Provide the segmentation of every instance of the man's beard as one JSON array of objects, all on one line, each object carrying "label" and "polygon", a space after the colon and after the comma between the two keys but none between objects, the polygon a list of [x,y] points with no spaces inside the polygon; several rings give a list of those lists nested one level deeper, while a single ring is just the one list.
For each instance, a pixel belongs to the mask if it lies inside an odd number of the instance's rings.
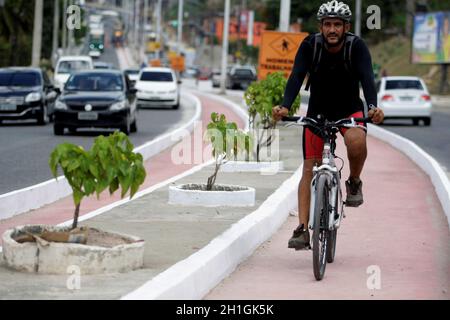
[{"label": "man's beard", "polygon": [[337,47],[341,45],[345,38],[345,32],[339,39],[337,43],[331,43],[329,42],[327,37],[325,36],[322,37],[324,38],[326,45],[330,48]]}]

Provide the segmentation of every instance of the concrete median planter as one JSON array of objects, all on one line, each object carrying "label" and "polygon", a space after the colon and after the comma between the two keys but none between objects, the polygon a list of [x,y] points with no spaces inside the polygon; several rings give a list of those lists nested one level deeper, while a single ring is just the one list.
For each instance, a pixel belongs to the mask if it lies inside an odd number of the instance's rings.
[{"label": "concrete median planter", "polygon": [[170,186],[169,189],[169,204],[180,205],[216,207],[222,206],[241,207],[255,206],[255,189],[250,187],[230,185],[215,185],[212,191],[206,191],[206,184],[184,184],[186,185]]},{"label": "concrete median planter", "polygon": [[224,164],[223,164],[221,168],[221,172],[259,172],[262,174],[275,174],[280,171],[284,169],[283,161],[264,162],[248,161],[230,161]]},{"label": "concrete median planter", "polygon": [[45,244],[34,242],[19,243],[15,239],[28,233],[39,234],[44,230],[52,232],[69,232],[69,227],[60,227],[41,225],[27,225],[5,231],[2,237],[3,243],[3,255],[6,265],[14,270],[44,274],[68,274],[68,268],[72,266],[79,267],[81,274],[123,273],[143,267],[144,241],[136,237],[122,234],[106,232],[92,228],[88,228],[87,244],[65,243],[49,242]]}]

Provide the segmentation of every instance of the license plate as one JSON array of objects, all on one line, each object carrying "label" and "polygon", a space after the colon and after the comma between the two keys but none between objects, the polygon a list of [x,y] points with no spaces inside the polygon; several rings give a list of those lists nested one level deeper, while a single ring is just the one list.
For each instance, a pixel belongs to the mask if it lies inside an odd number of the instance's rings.
[{"label": "license plate", "polygon": [[404,96],[399,98],[401,99],[399,100],[404,101],[411,101],[415,98],[414,97]]},{"label": "license plate", "polygon": [[160,100],[160,97],[150,97],[150,100]]},{"label": "license plate", "polygon": [[12,104],[1,104],[0,106],[0,110],[3,111],[15,111],[17,110],[17,106]]},{"label": "license plate", "polygon": [[98,120],[98,113],[94,112],[81,112],[79,113],[78,114],[78,119],[81,120]]}]

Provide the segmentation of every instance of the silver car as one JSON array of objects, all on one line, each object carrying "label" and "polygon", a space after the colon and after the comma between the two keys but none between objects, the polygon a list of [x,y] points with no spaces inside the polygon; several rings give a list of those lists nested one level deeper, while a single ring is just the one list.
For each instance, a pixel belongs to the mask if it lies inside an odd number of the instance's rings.
[{"label": "silver car", "polygon": [[412,119],[414,125],[418,125],[421,119],[426,127],[431,124],[431,112],[432,108],[431,97],[424,81],[418,77],[413,77],[399,76],[397,77],[384,77],[377,83],[378,99],[378,106],[385,112],[385,119]]}]

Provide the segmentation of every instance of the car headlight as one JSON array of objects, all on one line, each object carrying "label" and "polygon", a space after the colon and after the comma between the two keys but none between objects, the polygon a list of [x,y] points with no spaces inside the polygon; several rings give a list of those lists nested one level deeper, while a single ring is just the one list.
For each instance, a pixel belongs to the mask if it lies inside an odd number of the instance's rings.
[{"label": "car headlight", "polygon": [[27,103],[32,102],[36,102],[41,100],[41,94],[37,92],[32,92],[34,93],[31,93],[27,95],[25,100]]},{"label": "car headlight", "polygon": [[110,110],[113,111],[121,110],[125,108],[126,106],[126,105],[125,101],[122,101],[115,103],[110,106]]},{"label": "car headlight", "polygon": [[102,49],[105,47],[103,45],[99,45],[99,48]]},{"label": "car headlight", "polygon": [[90,46],[90,49],[94,49],[95,47],[92,43]]},{"label": "car headlight", "polygon": [[59,100],[57,100],[55,104],[55,109],[58,110],[66,110],[68,109],[67,105]]}]

